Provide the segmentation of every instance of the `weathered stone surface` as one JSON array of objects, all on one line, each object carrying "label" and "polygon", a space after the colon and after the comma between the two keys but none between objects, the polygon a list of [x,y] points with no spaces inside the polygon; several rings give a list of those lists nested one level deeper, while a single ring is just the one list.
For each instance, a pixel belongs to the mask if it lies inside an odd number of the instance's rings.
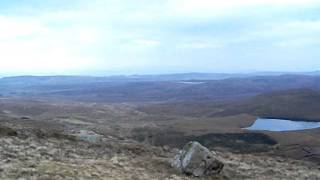
[{"label": "weathered stone surface", "polygon": [[171,162],[171,166],[175,168],[188,175],[191,175],[199,177],[203,176],[207,176],[216,175],[220,173],[223,168],[224,164],[218,160],[216,159],[215,155],[206,148],[199,143],[197,142],[189,142],[189,143],[185,145],[183,149],[177,154]]}]

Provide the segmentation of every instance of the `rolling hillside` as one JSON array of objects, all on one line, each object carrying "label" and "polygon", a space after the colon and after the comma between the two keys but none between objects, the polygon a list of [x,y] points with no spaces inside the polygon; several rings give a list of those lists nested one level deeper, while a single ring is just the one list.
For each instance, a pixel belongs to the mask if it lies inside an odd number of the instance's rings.
[{"label": "rolling hillside", "polygon": [[316,91],[303,89],[301,90],[290,90],[274,92],[265,94],[259,95],[251,99],[239,104],[233,105],[229,105],[225,111],[215,114],[215,116],[220,115],[228,115],[246,113],[255,115],[261,117],[279,118],[295,120],[301,120],[320,121],[320,93]]},{"label": "rolling hillside", "polygon": [[138,80],[133,81],[98,77],[74,77],[70,76],[62,77],[20,77],[0,79],[0,93],[2,96],[25,97],[60,98],[73,100],[101,102],[170,102],[195,101],[199,102],[208,101],[219,101],[243,99],[261,94],[275,91],[306,88],[307,89],[320,90],[320,76],[292,75],[283,75],[279,76],[261,76],[241,78],[232,78],[220,80],[184,80],[164,81],[161,79],[152,81]]}]

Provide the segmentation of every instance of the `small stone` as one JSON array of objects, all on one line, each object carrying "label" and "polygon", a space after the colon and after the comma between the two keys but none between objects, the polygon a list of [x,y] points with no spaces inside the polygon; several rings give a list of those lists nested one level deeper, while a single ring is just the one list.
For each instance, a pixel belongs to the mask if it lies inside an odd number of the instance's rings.
[{"label": "small stone", "polygon": [[37,148],[37,145],[33,142],[31,142],[29,146],[30,148],[35,149]]},{"label": "small stone", "polygon": [[118,165],[119,163],[118,157],[116,156],[115,156],[109,160],[115,165]]},{"label": "small stone", "polygon": [[93,176],[88,172],[86,170],[84,173],[85,176],[90,178],[91,177]]},{"label": "small stone", "polygon": [[80,140],[85,141],[92,143],[98,143],[102,141],[103,137],[103,136],[92,131],[84,130],[80,130],[80,132],[71,135]]},{"label": "small stone", "polygon": [[45,174],[46,175],[42,175],[37,179],[42,180],[50,180],[51,179],[49,175]]},{"label": "small stone", "polygon": [[168,145],[164,145],[166,146],[163,146],[163,150],[166,152],[167,152],[171,149],[170,148]]},{"label": "small stone", "polygon": [[55,175],[55,177],[54,175],[52,179],[59,180],[63,180],[64,178],[59,175]]},{"label": "small stone", "polygon": [[52,156],[59,152],[57,149],[51,149],[47,151],[47,154]]},{"label": "small stone", "polygon": [[27,162],[27,166],[30,168],[34,168],[37,167],[37,163],[35,162]]}]

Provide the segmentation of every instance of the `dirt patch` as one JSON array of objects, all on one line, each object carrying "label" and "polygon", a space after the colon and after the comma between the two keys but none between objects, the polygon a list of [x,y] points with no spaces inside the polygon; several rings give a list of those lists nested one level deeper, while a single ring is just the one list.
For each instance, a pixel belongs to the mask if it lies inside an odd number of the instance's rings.
[{"label": "dirt patch", "polygon": [[0,126],[0,136],[16,136],[19,134],[13,129],[8,127],[2,126]]}]

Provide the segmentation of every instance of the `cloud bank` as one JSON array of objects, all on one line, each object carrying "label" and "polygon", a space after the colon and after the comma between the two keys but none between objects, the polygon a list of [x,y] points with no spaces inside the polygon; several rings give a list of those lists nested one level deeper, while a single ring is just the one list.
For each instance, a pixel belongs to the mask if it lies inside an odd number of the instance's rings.
[{"label": "cloud bank", "polygon": [[10,74],[90,74],[151,73],[186,72],[190,71],[211,72],[281,71],[305,71],[320,69],[320,12],[320,2],[315,0],[226,0],[222,1],[214,0],[143,0],[139,1],[119,0],[82,0],[74,1],[52,0],[45,1],[37,0],[27,1],[3,1],[0,10],[0,71]]}]

